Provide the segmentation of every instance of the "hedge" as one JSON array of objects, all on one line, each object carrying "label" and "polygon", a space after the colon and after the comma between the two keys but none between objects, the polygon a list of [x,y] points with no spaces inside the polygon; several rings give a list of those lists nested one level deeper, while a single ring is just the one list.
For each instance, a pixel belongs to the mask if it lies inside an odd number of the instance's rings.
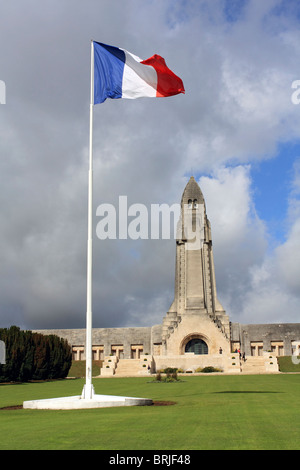
[{"label": "hedge", "polygon": [[72,351],[70,346],[66,340],[54,335],[44,335],[27,330],[22,332],[18,326],[12,326],[9,328],[4,328],[0,329],[0,339],[5,342],[6,352],[6,365],[0,365],[0,382],[25,382],[31,380],[42,380],[63,378],[67,376],[72,362]]}]

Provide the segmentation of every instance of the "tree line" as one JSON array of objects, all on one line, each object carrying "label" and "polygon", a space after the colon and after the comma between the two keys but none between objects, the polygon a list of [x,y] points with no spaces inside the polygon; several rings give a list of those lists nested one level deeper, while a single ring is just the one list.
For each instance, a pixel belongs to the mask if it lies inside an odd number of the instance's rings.
[{"label": "tree line", "polygon": [[54,335],[45,335],[27,330],[25,332],[15,325],[8,328],[0,328],[0,340],[4,341],[6,350],[6,364],[0,364],[0,382],[24,382],[32,380],[41,380],[65,378],[68,374],[72,361],[72,352],[71,347],[66,340]]}]

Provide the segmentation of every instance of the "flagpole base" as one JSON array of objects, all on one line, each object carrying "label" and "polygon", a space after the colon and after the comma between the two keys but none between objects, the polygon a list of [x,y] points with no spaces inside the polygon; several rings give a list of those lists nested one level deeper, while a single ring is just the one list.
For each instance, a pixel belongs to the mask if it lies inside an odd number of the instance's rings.
[{"label": "flagpole base", "polygon": [[93,399],[84,399],[80,396],[74,396],[49,399],[26,401],[23,402],[23,409],[60,410],[87,409],[109,407],[132,406],[148,406],[153,405],[153,399],[132,397],[115,396],[103,395],[94,395]]},{"label": "flagpole base", "polygon": [[94,386],[91,384],[85,384],[82,391],[81,398],[82,399],[88,400],[92,400],[94,398],[95,394]]}]

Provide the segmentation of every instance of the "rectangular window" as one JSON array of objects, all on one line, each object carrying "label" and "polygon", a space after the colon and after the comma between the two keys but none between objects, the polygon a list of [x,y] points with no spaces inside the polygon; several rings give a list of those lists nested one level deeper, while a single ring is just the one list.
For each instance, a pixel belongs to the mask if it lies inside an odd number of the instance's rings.
[{"label": "rectangular window", "polygon": [[73,346],[72,349],[72,359],[73,361],[77,361],[84,360],[85,358],[84,350],[84,346]]},{"label": "rectangular window", "polygon": [[131,345],[131,358],[134,359],[139,359],[141,354],[143,353],[143,345],[139,344],[134,344],[136,345]]},{"label": "rectangular window", "polygon": [[284,355],[284,352],[283,341],[271,341],[271,349],[272,353],[276,355],[276,356],[280,356]]},{"label": "rectangular window", "polygon": [[115,356],[120,359],[124,357],[124,352],[123,354],[124,348],[122,344],[118,344],[120,345],[112,345],[111,348],[111,353],[114,357]]},{"label": "rectangular window", "polygon": [[250,344],[251,352],[251,356],[262,356],[263,354],[263,342],[251,342]]},{"label": "rectangular window", "polygon": [[100,360],[104,360],[104,347],[103,345],[99,346],[97,345],[93,345],[92,350],[92,359],[95,360],[99,361]]}]

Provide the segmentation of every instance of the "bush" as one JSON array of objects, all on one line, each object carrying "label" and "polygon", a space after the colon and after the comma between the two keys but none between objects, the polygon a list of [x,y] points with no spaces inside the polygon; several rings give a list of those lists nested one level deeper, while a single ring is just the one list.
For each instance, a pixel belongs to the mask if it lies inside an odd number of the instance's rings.
[{"label": "bush", "polygon": [[[212,366],[207,366],[203,368],[200,368],[200,367],[195,370],[195,372],[206,373],[218,372],[222,372],[222,370],[214,367]],[[233,363],[232,365],[234,365]]]},{"label": "bush", "polygon": [[202,373],[206,373],[219,372],[223,372],[220,369],[216,368],[215,368],[212,366],[207,366],[202,369]]},{"label": "bush", "polygon": [[168,374],[167,373],[167,377],[171,378],[172,380],[177,381],[178,379],[177,375],[177,371],[172,372],[174,373]]},{"label": "bush", "polygon": [[66,340],[62,339],[55,335],[51,335],[47,336],[29,331],[22,331],[17,326],[13,326],[8,329],[0,329],[0,339],[5,342],[6,350],[6,365],[0,365],[0,382],[14,381],[17,382],[25,382],[31,380],[57,379],[66,377],[71,366],[72,360],[72,353],[71,348]]},{"label": "bush", "polygon": [[166,368],[162,371],[166,374],[172,374],[177,372],[178,368],[174,368],[168,367]]},{"label": "bush", "polygon": [[[171,373],[168,372],[165,376],[163,376],[161,375],[161,371],[158,371],[155,378],[155,382],[167,382],[167,383],[171,382],[175,382],[180,381],[177,376],[177,369],[175,369],[175,371]],[[166,370],[168,369],[163,369]]]},{"label": "bush", "polygon": [[162,378],[160,371],[158,371],[158,374],[157,372],[155,380],[159,382],[163,379]]}]

